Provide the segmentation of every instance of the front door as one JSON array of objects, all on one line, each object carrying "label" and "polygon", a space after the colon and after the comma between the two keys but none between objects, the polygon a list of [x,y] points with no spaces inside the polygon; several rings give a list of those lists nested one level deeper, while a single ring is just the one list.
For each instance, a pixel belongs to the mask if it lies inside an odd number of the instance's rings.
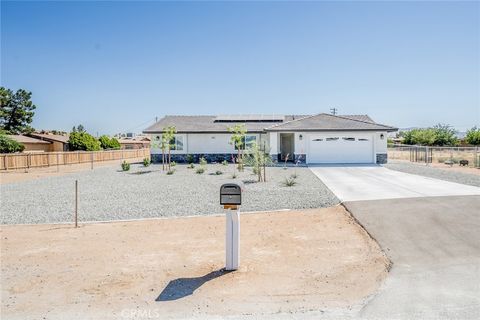
[{"label": "front door", "polygon": [[280,133],[280,142],[281,160],[284,161],[287,159],[287,155],[289,161],[294,161],[294,133]]}]

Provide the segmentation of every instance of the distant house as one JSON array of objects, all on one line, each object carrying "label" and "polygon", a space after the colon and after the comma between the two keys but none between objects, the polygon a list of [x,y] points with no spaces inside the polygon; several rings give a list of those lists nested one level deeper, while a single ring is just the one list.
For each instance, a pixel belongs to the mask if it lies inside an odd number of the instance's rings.
[{"label": "distant house", "polygon": [[121,149],[135,149],[148,148],[150,145],[150,138],[146,136],[134,136],[136,137],[126,139],[126,138],[121,139],[123,138],[118,139],[119,142],[121,146]]},{"label": "distant house", "polygon": [[166,116],[143,131],[151,136],[152,144],[151,151],[152,161],[158,162],[162,151],[158,147],[164,128],[175,125],[177,132],[173,141],[172,160],[182,162],[186,160],[188,156],[197,160],[201,155],[209,161],[215,161],[230,160],[232,156],[236,154],[236,147],[230,143],[231,134],[228,128],[238,124],[244,124],[248,132],[244,138],[243,149],[254,143],[264,146],[274,161],[294,160],[309,164],[322,163],[387,163],[387,136],[388,132],[398,131],[394,127],[377,123],[366,115],[334,115],[323,113],[309,116],[289,115],[250,115]]},{"label": "distant house", "polygon": [[25,147],[24,152],[48,152],[52,151],[53,145],[51,142],[46,141],[39,139],[22,135],[8,135],[8,137],[16,141],[21,144]]},{"label": "distant house", "polygon": [[32,133],[28,136],[38,139],[52,143],[52,146],[51,151],[59,152],[64,151],[68,151],[68,142],[69,136],[67,135],[60,135],[48,133]]}]

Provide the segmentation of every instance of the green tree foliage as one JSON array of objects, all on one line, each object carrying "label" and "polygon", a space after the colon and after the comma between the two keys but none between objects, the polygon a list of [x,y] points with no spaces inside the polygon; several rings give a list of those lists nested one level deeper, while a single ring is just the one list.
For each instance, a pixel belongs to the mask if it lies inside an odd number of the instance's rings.
[{"label": "green tree foliage", "polygon": [[[168,150],[168,169],[170,172],[171,168],[171,152],[172,148],[175,148],[175,141],[176,127],[174,126],[170,126],[163,129],[163,133],[162,138],[163,139],[162,144],[164,147],[166,146]],[[162,153],[163,155],[163,151],[162,149]]]},{"label": "green tree foliage", "polygon": [[5,131],[10,134],[29,133],[33,131],[33,129],[30,125],[32,121],[36,107],[31,100],[32,93],[22,89],[17,90],[15,93],[11,90],[4,87],[0,87],[0,129]]},{"label": "green tree foliage", "polygon": [[102,149],[112,149],[117,150],[121,148],[121,146],[118,140],[115,138],[114,137],[110,138],[110,137],[106,135],[102,135],[99,139],[100,145]]},{"label": "green tree foliage", "polygon": [[25,146],[16,141],[1,133],[0,134],[0,153],[11,153],[24,151]]},{"label": "green tree foliage", "polygon": [[455,135],[456,131],[448,125],[438,124],[431,128],[419,129],[413,129],[404,133],[403,135],[405,144],[415,145],[438,146],[453,146],[458,144],[458,140]]},{"label": "green tree foliage", "polygon": [[473,145],[480,145],[480,128],[474,127],[472,129],[468,130],[466,135],[465,140],[468,144]]},{"label": "green tree foliage", "polygon": [[231,127],[228,128],[229,132],[232,133],[230,140],[230,144],[234,145],[237,150],[237,158],[238,168],[241,172],[243,169],[243,152],[245,141],[245,136],[247,132],[247,130],[245,124],[236,124],[235,126]]},{"label": "green tree foliage", "polygon": [[248,149],[247,153],[244,157],[244,164],[253,168],[253,173],[257,175],[258,182],[262,182],[264,177],[263,171],[265,167],[270,165],[273,163],[271,158],[269,154],[266,150],[262,150],[257,143],[253,143],[249,149]]},{"label": "green tree foliage", "polygon": [[91,135],[85,132],[71,132],[69,136],[68,142],[70,151],[82,150],[87,151],[96,151],[101,150],[100,142]]}]

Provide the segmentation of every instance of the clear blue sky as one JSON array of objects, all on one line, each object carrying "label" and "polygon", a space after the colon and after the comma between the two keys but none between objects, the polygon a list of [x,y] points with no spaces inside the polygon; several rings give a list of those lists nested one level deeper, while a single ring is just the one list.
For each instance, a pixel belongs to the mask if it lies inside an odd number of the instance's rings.
[{"label": "clear blue sky", "polygon": [[73,125],[81,123],[90,131],[110,134],[121,131],[140,131],[157,116],[170,114],[261,113],[309,114],[329,111],[330,107],[337,107],[342,114],[368,114],[377,121],[401,127],[429,126],[439,122],[448,123],[462,130],[480,124],[480,6],[478,2],[449,3],[439,2],[354,3],[350,2],[238,2],[234,3],[218,2],[1,2],[1,84],[12,89],[24,88],[33,92],[33,99],[38,108],[33,126],[37,128],[70,130]]}]

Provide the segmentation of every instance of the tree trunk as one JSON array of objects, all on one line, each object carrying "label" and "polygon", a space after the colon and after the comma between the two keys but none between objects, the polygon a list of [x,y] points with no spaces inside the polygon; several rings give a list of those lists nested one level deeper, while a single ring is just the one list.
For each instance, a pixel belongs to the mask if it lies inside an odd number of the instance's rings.
[{"label": "tree trunk", "polygon": [[169,147],[168,162],[168,168],[170,172],[171,169],[171,151]]}]

